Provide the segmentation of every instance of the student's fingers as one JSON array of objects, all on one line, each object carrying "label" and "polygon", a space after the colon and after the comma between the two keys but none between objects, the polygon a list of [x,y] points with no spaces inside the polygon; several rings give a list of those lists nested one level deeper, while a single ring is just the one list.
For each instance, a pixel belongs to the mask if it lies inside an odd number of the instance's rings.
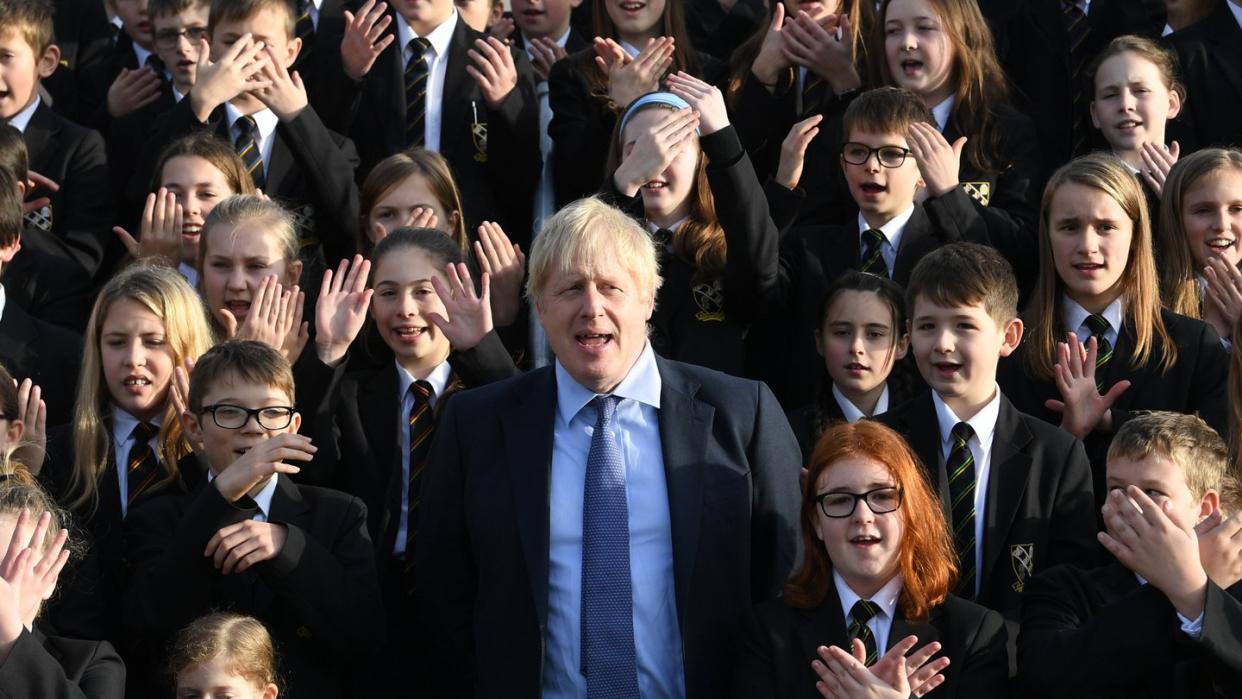
[{"label": "student's fingers", "polygon": [[25,545],[33,550],[32,559],[33,567],[37,567],[38,560],[42,555],[41,546],[49,528],[50,528],[51,516],[50,512],[44,512],[36,519],[31,535]]},{"label": "student's fingers", "polygon": [[[61,549],[56,558],[43,576],[45,593],[44,592],[44,600],[49,598],[54,589],[55,584],[64,568],[70,556],[70,551]],[[67,534],[67,530],[63,530]]]},{"label": "student's fingers", "polygon": [[132,257],[136,258],[140,256],[140,244],[136,239],[123,228],[119,227],[113,227],[113,231],[117,236],[125,248],[127,253]]},{"label": "student's fingers", "polygon": [[331,299],[334,275],[333,270],[329,269],[325,269],[322,279],[319,298],[317,301],[317,306],[329,302],[326,300]]},{"label": "student's fingers", "polygon": [[[935,654],[939,652],[942,646],[939,642],[933,642],[926,645],[908,656],[907,661],[908,667],[916,670],[924,666]],[[902,653],[904,656],[917,642],[917,637]],[[914,637],[907,637],[906,641]]]},{"label": "student's fingers", "polygon": [[[488,77],[473,66],[467,64],[466,69],[467,73],[478,83],[481,89],[485,90],[489,89],[494,84]],[[473,59],[478,56],[471,51],[471,58]]]},{"label": "student's fingers", "polygon": [[256,532],[250,530],[247,537],[239,541],[232,547],[228,551],[223,558],[220,568],[222,574],[229,574],[240,571],[238,566],[242,559],[262,549],[263,543]]},{"label": "student's fingers", "polygon": [[1044,404],[1047,409],[1058,414],[1063,414],[1065,410],[1065,404],[1063,401],[1052,399],[1047,399]]},{"label": "student's fingers", "polygon": [[1170,143],[1168,151],[1173,163],[1176,163],[1180,156],[1180,145],[1178,141],[1175,140]]},{"label": "student's fingers", "polygon": [[246,33],[236,40],[221,57],[219,63],[228,63],[237,62],[243,54],[253,48],[256,44],[251,33]]},{"label": "student's fingers", "polygon": [[1196,524],[1194,528],[1196,534],[1200,536],[1206,535],[1213,531],[1216,527],[1220,525],[1223,520],[1223,514],[1219,508],[1214,508],[1208,516]]},{"label": "student's fingers", "polygon": [[[922,696],[933,687],[927,686],[931,681],[951,664],[950,657],[940,657],[912,671],[909,670],[910,666],[909,659],[907,661],[908,680],[913,692],[918,696]],[[918,692],[919,688],[925,691]]]},{"label": "student's fingers", "polygon": [[379,40],[383,33],[390,25],[393,17],[385,14],[381,8],[378,13],[374,13],[369,16],[367,24],[364,27],[364,35],[367,43],[373,46]]},{"label": "student's fingers", "polygon": [[365,289],[371,265],[362,255],[355,255],[349,269],[349,273],[341,288],[350,293],[362,293]]},{"label": "student's fingers", "polygon": [[3,558],[0,562],[0,575],[7,580],[12,580],[15,573],[15,567],[18,554],[25,548],[25,541],[26,525],[31,517],[28,509],[23,508],[19,514],[9,540],[8,547]]},{"label": "student's fingers", "polygon": [[[497,254],[497,246],[493,240],[491,227],[485,222],[479,229],[479,236],[486,258],[495,265],[496,269],[503,268],[503,261]],[[490,267],[487,271],[493,271]]]},{"label": "student's fingers", "polygon": [[[57,532],[51,544],[36,563],[34,567],[34,573],[37,579],[43,580],[47,578],[48,574],[59,559],[68,537],[67,529],[60,528]],[[37,543],[42,540],[41,536],[34,539]]]},{"label": "student's fingers", "polygon": [[1111,554],[1120,562],[1124,565],[1133,565],[1133,552],[1128,546],[1108,532],[1097,532],[1097,541]]},{"label": "student's fingers", "polygon": [[473,244],[476,261],[479,265],[481,271],[489,274],[493,272],[490,262],[484,249],[481,241],[475,241]]},{"label": "student's fingers", "polygon": [[213,310],[224,331],[225,338],[232,339],[237,335],[238,325],[236,318],[229,310],[222,308]]},{"label": "student's fingers", "polygon": [[1109,409],[1131,385],[1130,380],[1122,380],[1113,385],[1102,397],[1102,405],[1105,409]]}]

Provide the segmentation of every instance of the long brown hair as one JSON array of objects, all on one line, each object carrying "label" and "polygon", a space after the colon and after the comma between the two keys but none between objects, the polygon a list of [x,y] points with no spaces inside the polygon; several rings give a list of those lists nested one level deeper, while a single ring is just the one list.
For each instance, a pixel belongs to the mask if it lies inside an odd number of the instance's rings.
[{"label": "long brown hair", "polygon": [[816,485],[820,475],[844,459],[865,459],[884,465],[903,494],[899,512],[905,526],[898,552],[902,589],[898,604],[904,618],[917,622],[926,621],[931,609],[946,599],[958,576],[956,553],[939,499],[934,493],[918,460],[901,435],[878,422],[862,420],[855,423],[840,423],[829,427],[820,438],[810,458],[803,493],[800,519],[805,557],[801,568],[785,586],[783,600],[795,608],[814,608],[823,603],[832,585],[832,563],[823,544],[816,536],[815,524],[818,516]]},{"label": "long brown hair", "polygon": [[[435,196],[446,215],[457,213],[456,222],[449,235],[459,247],[463,255],[468,254],[469,244],[466,230],[460,193],[448,161],[438,153],[421,148],[413,148],[392,155],[379,162],[368,174],[360,190],[360,215],[358,248],[368,255],[375,248],[369,234],[369,216],[381,199],[410,176],[419,175],[423,177],[431,194]],[[448,225],[448,220],[441,224]]]},{"label": "long brown hair", "polygon": [[1067,332],[1061,310],[1061,300],[1066,287],[1057,273],[1051,245],[1051,203],[1057,191],[1066,184],[1076,184],[1101,191],[1119,204],[1133,226],[1127,263],[1120,279],[1125,315],[1123,322],[1133,335],[1134,345],[1129,361],[1131,367],[1138,367],[1150,361],[1154,349],[1159,348],[1161,372],[1166,372],[1176,363],[1177,349],[1162,320],[1160,298],[1153,257],[1151,229],[1146,201],[1137,180],[1115,155],[1095,153],[1073,160],[1056,171],[1045,188],[1041,206],[1039,241],[1040,271],[1028,312],[1027,349],[1024,353],[1027,372],[1044,380],[1053,377],[1057,344]]},{"label": "long brown hair", "polygon": [[[712,278],[723,272],[727,251],[724,232],[716,216],[714,198],[706,172],[708,159],[700,147],[695,172],[695,185],[690,194],[692,200],[688,219],[673,233],[671,243],[674,255],[694,266],[697,278]],[[619,118],[612,138],[606,172],[614,172],[622,160],[623,136],[622,130],[623,122],[628,123],[627,119]],[[652,103],[637,107],[629,116],[652,109],[674,110],[670,104]]]},{"label": "long brown hair", "polygon": [[157,191],[162,185],[164,168],[170,160],[176,157],[197,157],[203,159],[222,173],[231,190],[231,194],[253,194],[255,190],[253,179],[247,171],[244,163],[233,148],[226,142],[210,132],[200,131],[178,139],[167,146],[161,153],[154,171],[150,191]]},{"label": "long brown hair", "polygon": [[[1005,171],[1012,163],[997,161],[1002,136],[997,117],[998,106],[1008,104],[1010,91],[996,51],[993,35],[975,0],[927,0],[935,9],[954,52],[952,78],[956,83],[955,95],[956,99],[949,122],[958,133],[968,137],[963,154],[971,164],[983,172],[997,173]],[[874,34],[875,48],[883,59],[873,62],[874,85],[895,85],[885,50],[885,20],[891,0],[883,0]]]}]

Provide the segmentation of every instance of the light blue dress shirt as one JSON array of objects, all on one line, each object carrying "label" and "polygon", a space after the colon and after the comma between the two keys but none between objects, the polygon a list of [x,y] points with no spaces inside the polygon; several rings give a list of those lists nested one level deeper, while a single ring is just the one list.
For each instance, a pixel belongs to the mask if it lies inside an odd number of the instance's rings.
[{"label": "light blue dress shirt", "polygon": [[[644,699],[685,697],[684,664],[675,593],[671,520],[658,417],[662,383],[650,344],[612,394],[621,398],[617,408],[615,430],[625,469],[630,548],[634,628],[639,692]],[[544,699],[585,699],[587,682],[581,671],[582,533],[586,464],[597,414],[588,404],[596,395],[576,382],[558,361],[555,366],[558,399],[550,480],[548,615],[545,639],[542,695]]]}]

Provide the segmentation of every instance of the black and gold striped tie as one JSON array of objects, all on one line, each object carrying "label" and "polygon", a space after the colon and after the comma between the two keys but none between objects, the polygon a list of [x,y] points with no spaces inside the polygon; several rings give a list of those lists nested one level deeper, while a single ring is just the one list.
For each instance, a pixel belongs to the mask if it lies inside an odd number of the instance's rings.
[{"label": "black and gold striped tie", "polygon": [[406,105],[406,139],[408,147],[423,146],[425,142],[425,129],[424,125],[426,88],[429,70],[431,42],[424,38],[415,38],[410,41],[409,46],[411,54],[404,71],[404,82]]},{"label": "black and gold striped tie", "polygon": [[238,132],[237,138],[234,144],[236,150],[252,179],[256,188],[265,188],[264,166],[261,151],[257,140],[258,128],[254,118],[250,116],[243,116],[238,118],[234,125]]},{"label": "black and gold striped tie", "polygon": [[1084,324],[1090,332],[1091,336],[1097,340],[1097,355],[1095,363],[1095,371],[1097,390],[1103,392],[1104,383],[1102,377],[1105,369],[1112,360],[1114,352],[1113,347],[1107,338],[1107,334],[1112,328],[1111,324],[1102,314],[1091,314],[1085,319]]},{"label": "black and gold striped tie", "polygon": [[876,640],[867,622],[878,614],[880,607],[869,601],[860,599],[851,608],[847,634],[850,641],[856,638],[863,642],[865,650],[865,666],[872,666],[878,659],[878,650]]},{"label": "black and gold striped tie", "polygon": [[885,277],[889,277],[889,271],[882,253],[883,246],[887,239],[883,232],[875,229],[868,229],[862,233],[863,246],[862,253],[862,262],[859,270]]},{"label": "black and gold striped tie", "polygon": [[967,599],[974,599],[976,583],[975,556],[976,551],[975,522],[976,515],[975,504],[976,479],[974,458],[968,442],[975,433],[968,423],[959,422],[951,430],[951,447],[946,466],[948,472],[951,520],[959,562],[960,577],[956,594]]},{"label": "black and gold striped tie", "polygon": [[127,469],[127,504],[131,505],[157,480],[159,473],[159,466],[153,449],[150,442],[158,433],[158,428],[150,423],[139,422],[131,432],[132,445],[129,451]]},{"label": "black and gold striped tie", "polygon": [[1090,134],[1090,126],[1088,120],[1088,105],[1089,97],[1084,80],[1084,68],[1089,57],[1086,40],[1090,32],[1090,25],[1086,15],[1075,0],[1062,0],[1062,7],[1067,34],[1068,66],[1070,89],[1072,97],[1072,157],[1087,153]]},{"label": "black and gold striped tie", "polygon": [[434,395],[434,390],[430,383],[420,380],[413,383],[410,388],[413,400],[408,418],[409,440],[409,466],[406,552],[407,560],[412,560],[413,546],[416,533],[416,513],[418,508],[421,476],[425,467],[431,444],[431,436],[434,430],[434,415],[432,410],[431,401]]}]

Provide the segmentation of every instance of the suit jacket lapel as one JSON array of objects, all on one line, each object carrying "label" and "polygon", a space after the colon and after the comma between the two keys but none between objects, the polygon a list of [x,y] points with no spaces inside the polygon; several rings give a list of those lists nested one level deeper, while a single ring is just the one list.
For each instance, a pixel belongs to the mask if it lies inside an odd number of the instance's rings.
[{"label": "suit jacket lapel", "polygon": [[894,618],[889,633],[887,647],[880,651],[881,655],[900,641],[911,635],[916,636],[918,640],[915,649],[920,648],[928,644],[939,640],[940,632],[931,622],[938,618],[942,609],[938,606],[933,608],[928,622],[920,623],[909,621],[901,614],[899,606],[895,611]]},{"label": "suit jacket lapel", "polygon": [[465,69],[471,62],[467,53],[472,46],[468,26],[459,17],[448,50],[447,62],[441,100],[440,143],[440,152],[447,157],[456,150],[459,144],[468,142],[469,133],[462,135],[462,128],[468,128],[477,118],[471,106],[478,110],[478,122],[483,123],[487,122],[486,105],[479,100],[470,100],[476,83]]},{"label": "suit jacket lapel", "polygon": [[674,557],[674,575],[679,614],[684,629],[684,610],[688,608],[688,598],[693,589],[691,585],[699,536],[704,477],[702,456],[705,452],[714,413],[714,407],[695,399],[699,384],[687,380],[673,365],[658,356],[656,360],[662,384],[659,417],[660,434],[668,492]]},{"label": "suit jacket lapel", "polygon": [[[270,503],[270,512],[266,513],[267,521],[286,523],[307,531],[308,537],[312,535],[309,531],[310,520],[308,516],[309,505],[305,501],[295,484],[285,476],[276,474],[277,484]],[[255,569],[250,569],[249,573],[254,606],[256,610],[267,609],[277,598],[266,582]]]},{"label": "suit jacket lapel", "polygon": [[810,672],[810,662],[818,656],[818,647],[823,646],[835,646],[848,650],[847,625],[836,588],[830,579],[827,588],[827,593],[823,602],[816,608],[801,610],[801,621],[796,630],[797,643],[802,655],[806,659],[807,671]]},{"label": "suit jacket lapel", "polygon": [[[1097,382],[1102,382],[1105,392],[1120,380],[1133,378],[1134,371],[1130,364],[1130,358],[1134,350],[1133,332],[1130,323],[1127,319],[1123,319],[1122,326],[1118,331],[1117,341],[1113,353],[1113,358],[1105,368],[1102,377],[1097,377]],[[1127,390],[1117,400],[1115,407],[1124,409],[1132,403],[1132,397],[1139,391]]]},{"label": "suit jacket lapel", "polygon": [[932,397],[931,392],[927,391],[913,401],[912,409],[904,417],[904,427],[902,433],[915,453],[925,460],[924,467],[932,484],[937,488],[945,514],[951,519],[951,512],[949,500],[949,487],[938,419]]},{"label": "suit jacket lapel", "polygon": [[[278,184],[284,182],[289,176],[295,165],[293,154],[290,150],[284,134],[285,126],[281,121],[272,135],[273,140],[270,161],[267,165],[266,183],[265,192],[270,195],[280,194],[276,190]],[[289,208],[299,208],[290,201]]]},{"label": "suit jacket lapel", "polygon": [[1022,422],[1019,413],[1009,400],[1002,395],[999,412],[993,437],[990,471],[985,507],[983,560],[980,590],[991,584],[992,569],[1001,558],[1030,474],[1031,458],[1026,449],[1034,437]]},{"label": "suit jacket lapel", "polygon": [[556,413],[556,381],[554,369],[549,366],[528,375],[517,404],[502,417],[503,444],[509,468],[520,537],[537,613],[541,624],[546,623],[548,606],[549,508],[549,491]]},{"label": "suit jacket lapel", "polygon": [[[374,450],[376,461],[371,467],[376,470],[373,482],[386,504],[391,504],[392,495],[400,480],[401,467],[398,460],[399,424],[398,416],[399,406],[397,391],[398,381],[395,363],[389,362],[387,368],[375,372],[360,389],[359,393],[370,397],[366,400],[359,401],[359,415],[363,428],[367,433],[368,442]],[[376,544],[378,550],[391,552],[396,531],[393,507],[383,507],[381,513],[377,513]],[[399,508],[400,496],[398,491],[397,502]]]},{"label": "suit jacket lapel", "polygon": [[927,251],[925,247],[932,241],[933,233],[930,220],[922,207],[916,204],[912,215],[903,230],[893,269],[890,275],[893,280],[908,280],[914,267]]},{"label": "suit jacket lapel", "polygon": [[[40,104],[33,114],[24,134],[27,145],[27,151],[32,154],[44,153],[48,152],[47,146],[60,130],[53,122],[50,109],[45,102]],[[33,159],[31,165],[32,170],[36,164]]]}]

